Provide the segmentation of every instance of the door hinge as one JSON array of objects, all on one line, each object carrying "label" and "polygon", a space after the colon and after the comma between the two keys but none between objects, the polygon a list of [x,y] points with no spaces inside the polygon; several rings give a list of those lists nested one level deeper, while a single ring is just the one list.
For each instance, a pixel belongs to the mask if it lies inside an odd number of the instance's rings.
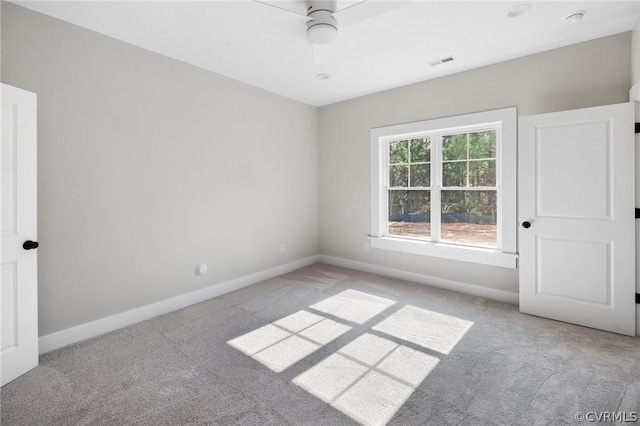
[{"label": "door hinge", "polygon": [[640,133],[640,123],[635,123],[635,132],[636,134]]},{"label": "door hinge", "polygon": [[640,218],[640,208],[635,208],[635,217],[636,219]]},{"label": "door hinge", "polygon": [[637,293],[635,294],[636,304],[640,304],[640,293]]}]

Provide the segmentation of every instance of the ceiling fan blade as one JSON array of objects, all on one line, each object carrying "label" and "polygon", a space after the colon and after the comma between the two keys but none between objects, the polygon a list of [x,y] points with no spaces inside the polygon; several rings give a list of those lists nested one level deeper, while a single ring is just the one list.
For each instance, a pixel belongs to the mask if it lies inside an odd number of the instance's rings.
[{"label": "ceiling fan blade", "polygon": [[312,44],[313,65],[323,65],[329,63],[329,46],[331,45],[326,44],[322,45],[316,44]]},{"label": "ceiling fan blade", "polygon": [[253,0],[258,4],[268,6],[274,15],[278,14],[278,17],[292,21],[295,21],[305,23],[311,19],[306,16],[305,2],[289,1],[257,0]]},{"label": "ceiling fan blade", "polygon": [[337,11],[334,14],[339,26],[346,26],[401,8],[409,5],[412,1],[404,0],[388,0],[384,1],[370,0],[363,0]]}]

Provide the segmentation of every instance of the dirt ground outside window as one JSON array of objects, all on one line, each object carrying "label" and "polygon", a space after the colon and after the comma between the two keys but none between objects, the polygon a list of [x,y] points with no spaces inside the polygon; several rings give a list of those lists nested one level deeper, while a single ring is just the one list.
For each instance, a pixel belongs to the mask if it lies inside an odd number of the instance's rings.
[{"label": "dirt ground outside window", "polygon": [[[441,241],[480,246],[487,247],[497,247],[497,224],[479,224],[459,222],[441,223]],[[430,223],[426,222],[389,222],[389,234],[395,236],[400,236],[418,238],[430,238]]]}]

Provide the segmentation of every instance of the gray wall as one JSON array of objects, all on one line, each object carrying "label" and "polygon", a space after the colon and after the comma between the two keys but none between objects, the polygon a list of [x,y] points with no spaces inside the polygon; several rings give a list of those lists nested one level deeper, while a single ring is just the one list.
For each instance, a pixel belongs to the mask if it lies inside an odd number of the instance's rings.
[{"label": "gray wall", "polygon": [[587,42],[417,84],[319,108],[318,114],[319,146],[319,211],[320,253],[325,255],[374,264],[390,268],[514,292],[518,291],[517,270],[376,250],[364,251],[363,247],[370,230],[370,172],[369,129],[377,127],[513,106],[517,107],[519,116],[623,102],[627,102],[631,78],[631,32]]},{"label": "gray wall", "polygon": [[[317,226],[317,122],[316,109],[2,1],[2,82],[38,93],[39,159],[39,333],[44,335],[318,253]],[[200,261],[209,264],[209,273],[197,278],[193,270]],[[280,243],[286,243],[286,253],[280,254]]]}]

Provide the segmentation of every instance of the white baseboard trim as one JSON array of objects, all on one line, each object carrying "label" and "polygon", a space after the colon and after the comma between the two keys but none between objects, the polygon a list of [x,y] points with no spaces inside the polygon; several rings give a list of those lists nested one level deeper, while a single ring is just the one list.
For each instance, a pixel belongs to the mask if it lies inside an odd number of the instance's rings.
[{"label": "white baseboard trim", "polygon": [[41,354],[130,325],[195,304],[248,286],[301,268],[318,262],[320,255],[315,255],[262,271],[240,277],[224,282],[215,284],[205,288],[187,293],[137,308],[39,337],[39,353]]},{"label": "white baseboard trim", "polygon": [[399,279],[458,292],[462,293],[517,305],[519,302],[519,297],[518,293],[495,289],[436,277],[404,271],[363,262],[330,256],[324,255],[320,255],[320,262],[335,266],[347,268],[392,278]]}]

